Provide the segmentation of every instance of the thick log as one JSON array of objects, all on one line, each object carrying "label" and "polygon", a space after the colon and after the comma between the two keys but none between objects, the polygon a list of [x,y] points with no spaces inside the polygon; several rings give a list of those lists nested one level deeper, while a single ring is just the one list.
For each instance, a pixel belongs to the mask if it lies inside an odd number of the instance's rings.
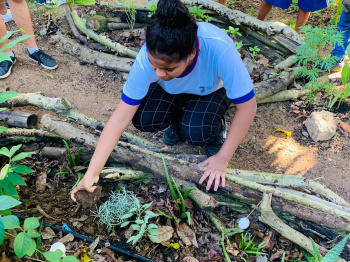
[{"label": "thick log", "polygon": [[57,40],[60,45],[60,48],[65,52],[73,56],[77,57],[80,62],[96,65],[103,68],[114,70],[122,72],[129,72],[134,61],[133,59],[127,58],[105,53],[92,50],[77,43],[73,40],[66,37],[62,35],[56,35],[52,38]]},{"label": "thick log", "polygon": [[36,114],[32,114],[24,112],[18,111],[5,110],[0,112],[0,120],[4,121],[5,123],[11,127],[28,128],[32,128],[36,126],[38,121],[38,117]]},{"label": "thick log", "polygon": [[254,84],[254,90],[256,95],[256,99],[259,100],[272,96],[275,94],[287,89],[288,85],[289,85],[294,81],[295,77],[293,73],[294,72],[289,72],[283,71],[278,77],[269,79],[261,82],[257,83]]},{"label": "thick log", "polygon": [[[151,173],[160,179],[164,179],[164,170],[163,164],[160,158],[160,154],[123,142],[119,142],[117,147],[112,152],[111,157],[134,168]],[[316,220],[316,222],[331,228],[335,228],[346,231],[350,231],[350,223],[319,210],[322,205],[318,203],[312,208],[308,207],[278,198],[276,206],[280,210],[300,215],[304,219],[312,221]],[[97,137],[91,134],[70,125],[69,123],[61,121],[54,117],[49,115],[44,115],[41,120],[43,127],[64,137],[65,139],[84,144],[86,147],[95,148],[97,141]],[[201,168],[197,165],[186,162],[166,156],[164,157],[168,163],[168,169],[169,173],[178,178],[184,180],[198,181],[205,169]],[[230,196],[235,197],[252,202],[259,202],[261,199],[261,193],[250,189],[244,186],[249,186],[256,185],[255,181],[240,187],[236,184],[228,182],[226,187],[224,188],[225,192],[230,192]],[[286,211],[288,204],[291,209]],[[333,212],[338,215],[340,211]],[[265,188],[262,185],[258,188]],[[238,187],[241,191],[237,190]]]},{"label": "thick log", "polygon": [[62,138],[56,134],[50,133],[50,132],[39,129],[25,129],[13,128],[9,128],[9,129],[0,133],[0,138],[7,137],[15,136],[32,137],[44,137],[57,139],[55,138]]},{"label": "thick log", "polygon": [[71,14],[74,22],[77,28],[87,36],[102,44],[106,46],[112,50],[116,51],[120,54],[128,56],[134,58],[136,58],[137,54],[137,52],[133,51],[118,43],[112,41],[104,36],[96,34],[96,33],[91,30],[87,29],[85,24],[83,20],[76,14],[73,11]]},{"label": "thick log", "polygon": [[57,138],[43,137],[32,137],[14,136],[10,136],[12,137],[8,137],[0,138],[0,147],[13,146],[11,145],[26,144],[37,143],[46,142],[44,143],[51,142],[57,140]]}]

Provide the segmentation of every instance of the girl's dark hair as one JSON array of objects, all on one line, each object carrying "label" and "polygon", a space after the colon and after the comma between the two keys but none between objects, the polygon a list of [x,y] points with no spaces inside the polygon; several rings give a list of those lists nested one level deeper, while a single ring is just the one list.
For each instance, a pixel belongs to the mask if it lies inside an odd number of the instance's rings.
[{"label": "girl's dark hair", "polygon": [[180,61],[188,57],[195,47],[195,43],[197,35],[197,31],[198,27],[194,18],[190,13],[187,7],[179,0],[159,0],[156,11],[151,18],[149,25],[146,32],[146,40],[147,48],[151,55],[166,61]]}]

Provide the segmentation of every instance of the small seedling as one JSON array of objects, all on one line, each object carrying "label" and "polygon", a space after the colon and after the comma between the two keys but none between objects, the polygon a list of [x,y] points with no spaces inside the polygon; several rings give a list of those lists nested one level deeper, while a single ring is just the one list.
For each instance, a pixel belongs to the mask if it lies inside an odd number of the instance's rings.
[{"label": "small seedling", "polygon": [[[81,155],[83,148],[79,148],[79,149],[75,158],[73,156],[68,144],[64,139],[63,141],[67,149],[69,160],[71,167],[73,167],[73,168],[81,165]],[[77,172],[76,174],[78,177],[77,181],[72,188],[73,189],[77,186],[80,181],[82,177],[82,173],[81,172]],[[70,173],[67,169],[63,168],[59,171],[61,172],[56,173],[56,175],[68,174]],[[87,164],[90,160],[87,160],[82,164],[83,166]]]},{"label": "small seedling", "polygon": [[[127,243],[132,242],[133,245],[139,240],[141,239],[143,235],[147,232],[149,238],[153,241],[159,241],[158,237],[159,233],[157,224],[149,223],[149,219],[153,218],[159,215],[150,210],[146,210],[151,206],[153,202],[141,205],[139,200],[135,198],[135,202],[136,207],[130,209],[128,213],[120,218],[126,221],[121,224],[121,228],[127,226],[131,223],[132,230],[136,230],[137,234],[130,237],[127,241]],[[127,220],[134,216],[136,212],[136,219],[133,221]]]},{"label": "small seedling", "polygon": [[260,255],[264,255],[265,253],[259,251],[262,249],[266,246],[264,242],[262,242],[257,246],[255,246],[254,242],[255,236],[253,236],[249,233],[244,233],[246,234],[241,233],[241,241],[239,244],[239,248],[248,254]]},{"label": "small seedling", "polygon": [[147,2],[149,3],[149,7],[150,11],[149,12],[148,17],[152,17],[152,16],[155,12],[157,8],[157,4],[153,2]]},{"label": "small seedling", "polygon": [[257,53],[261,51],[258,47],[259,46],[255,46],[253,47],[249,47],[249,50],[251,55],[254,60],[257,60]]},{"label": "small seedling", "polygon": [[[191,218],[190,213],[186,210],[185,201],[192,190],[197,189],[194,187],[190,188],[182,195],[181,191],[180,190],[173,177],[171,179],[168,173],[168,170],[165,161],[164,156],[161,154],[162,159],[164,167],[168,185],[175,205],[176,205],[178,209],[180,214],[178,220],[175,222],[179,223],[182,219],[187,217],[188,224],[191,225]],[[173,217],[169,216],[162,212],[158,209],[160,213],[168,218],[172,218]],[[178,204],[178,199],[180,199],[181,204]]]},{"label": "small seedling", "polygon": [[211,21],[211,17],[207,15],[206,14],[206,10],[202,9],[203,6],[201,5],[197,5],[199,6],[193,6],[190,8],[189,9],[190,12],[194,17],[197,21],[202,21],[209,22]]}]

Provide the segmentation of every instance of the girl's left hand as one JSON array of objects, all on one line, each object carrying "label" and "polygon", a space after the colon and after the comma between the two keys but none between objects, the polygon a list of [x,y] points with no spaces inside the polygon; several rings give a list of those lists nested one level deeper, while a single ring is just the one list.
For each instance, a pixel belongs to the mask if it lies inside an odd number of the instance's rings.
[{"label": "girl's left hand", "polygon": [[225,160],[217,154],[217,155],[210,157],[203,162],[198,165],[202,167],[207,165],[207,170],[206,170],[201,178],[200,177],[199,183],[202,184],[209,176],[206,189],[209,190],[215,178],[214,186],[214,190],[217,191],[221,179],[222,183],[222,187],[225,187],[225,172],[227,167],[228,161]]}]

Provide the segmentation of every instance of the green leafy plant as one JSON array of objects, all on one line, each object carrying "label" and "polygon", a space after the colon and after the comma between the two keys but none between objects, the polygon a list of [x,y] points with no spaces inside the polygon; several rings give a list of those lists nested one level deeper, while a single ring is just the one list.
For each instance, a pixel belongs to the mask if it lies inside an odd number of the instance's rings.
[{"label": "green leafy plant", "polygon": [[[222,30],[227,33],[231,38],[234,38],[236,35],[241,36],[243,35],[239,32],[239,28],[235,28],[231,26],[229,26],[229,28],[227,30],[225,29]],[[237,50],[238,50],[243,47],[243,43],[241,42],[237,42],[235,41],[234,43]]]},{"label": "green leafy plant", "polygon": [[110,195],[109,199],[98,208],[97,211],[92,211],[94,217],[99,219],[98,224],[101,225],[103,224],[107,226],[107,231],[113,231],[115,226],[121,225],[124,221],[123,216],[130,213],[130,210],[134,210],[134,208],[137,208],[136,202],[137,198],[133,192],[131,191],[122,190],[122,193],[112,192]]},{"label": "green leafy plant", "polygon": [[[12,41],[11,41],[1,48],[0,49],[0,62],[6,60],[11,61],[11,59],[8,53],[2,53],[7,49],[11,49],[18,43],[32,36],[33,35],[22,35],[16,39]],[[14,31],[10,31],[4,36],[0,38],[0,44],[4,42],[5,40],[10,38],[14,33],[19,32],[25,32],[21,29]]]},{"label": "green leafy plant", "polygon": [[129,26],[129,30],[132,35],[132,31],[133,32],[136,19],[135,18],[136,14],[136,10],[134,4],[137,2],[134,0],[117,0],[120,2],[124,5],[125,9],[125,11],[127,18],[127,22]]},{"label": "green leafy plant", "polygon": [[16,187],[18,185],[26,185],[26,184],[20,174],[29,174],[35,171],[26,166],[17,164],[15,163],[27,157],[31,156],[35,152],[22,152],[16,155],[14,154],[20,149],[21,145],[13,146],[10,150],[5,147],[0,149],[0,155],[8,157],[8,162],[2,167],[0,175],[0,195],[9,195],[18,198],[18,195]]},{"label": "green leafy plant", "polygon": [[[191,225],[191,218],[190,214],[186,209],[185,203],[185,199],[187,199],[189,194],[192,190],[196,189],[195,187],[189,188],[182,196],[182,194],[174,179],[175,178],[170,178],[167,167],[165,161],[164,156],[161,154],[162,159],[165,171],[167,181],[174,203],[177,207],[179,212],[179,217],[177,221],[175,222],[179,223],[182,219],[187,217],[188,224]],[[169,218],[173,218],[172,217],[167,215],[163,212],[158,209],[159,213]],[[180,199],[181,204],[178,203],[178,199]]]},{"label": "green leafy plant", "polygon": [[206,10],[202,9],[203,6],[201,5],[197,5],[199,6],[193,6],[189,8],[190,13],[192,14],[197,21],[202,21],[209,22],[211,21],[211,17],[207,15],[206,14]]},{"label": "green leafy plant", "polygon": [[[19,95],[18,93],[11,91],[8,91],[0,93],[0,104],[5,102],[9,99],[11,98]],[[9,130],[6,127],[0,126],[0,133]],[[0,112],[8,109],[6,108],[0,108]],[[0,62],[5,60],[6,59],[2,60],[1,61],[1,56],[0,58]],[[4,53],[0,53],[0,57],[1,55],[2,54]],[[7,53],[6,54],[7,56]]]},{"label": "green leafy plant", "polygon": [[258,47],[259,46],[255,46],[253,47],[249,47],[249,50],[251,55],[254,60],[257,60],[257,53],[261,51]]},{"label": "green leafy plant", "polygon": [[343,250],[348,239],[350,235],[350,234],[349,234],[345,237],[330,250],[329,251],[323,258],[320,252],[313,239],[311,237],[310,239],[312,243],[314,254],[314,256],[311,255],[305,252],[304,253],[305,258],[310,262],[333,262],[337,260]]},{"label": "green leafy plant", "polygon": [[299,10],[298,4],[298,0],[292,0],[292,2],[290,6],[289,5],[289,10],[294,10],[292,11],[298,12]]},{"label": "green leafy plant", "polygon": [[127,241],[127,243],[132,242],[133,245],[142,238],[142,237],[146,232],[150,239],[155,241],[159,241],[158,237],[159,233],[157,225],[153,223],[149,223],[149,219],[153,218],[159,215],[150,210],[146,210],[151,206],[153,202],[141,205],[140,201],[136,198],[134,201],[136,207],[129,210],[129,212],[121,217],[122,220],[127,220],[131,218],[136,214],[136,219],[133,221],[126,221],[122,223],[120,227],[125,227],[131,224],[132,229],[138,233],[130,237]]},{"label": "green leafy plant", "polygon": [[149,11],[150,9],[148,16],[148,17],[152,17],[152,16],[155,12],[157,8],[157,4],[153,2],[148,2],[149,4]]},{"label": "green leafy plant", "polygon": [[[73,168],[81,165],[82,164],[82,166],[86,165],[90,160],[85,161],[84,163],[81,163],[81,155],[83,149],[81,146],[78,151],[76,157],[73,157],[71,150],[68,144],[64,139],[63,141],[67,149],[69,160],[71,167],[73,167]],[[76,174],[78,177],[77,181],[73,187],[71,188],[73,189],[77,186],[80,181],[82,177],[82,173],[81,172],[77,172]],[[56,173],[56,175],[69,174],[70,172],[65,168],[63,168],[59,171],[61,172]]]},{"label": "green leafy plant", "polygon": [[[339,107],[342,102],[343,101],[350,96],[350,85],[349,81],[350,75],[350,66],[349,61],[345,61],[344,67],[343,67],[341,75],[341,79],[344,87],[339,91],[337,91],[333,88],[331,89],[330,96],[330,100],[328,106],[330,110],[335,104],[338,100],[338,104],[337,108],[339,108]],[[346,52],[350,52],[350,47],[348,47]]]},{"label": "green leafy plant", "polygon": [[265,253],[259,251],[262,249],[266,246],[264,242],[261,242],[257,247],[254,243],[255,236],[251,236],[253,235],[249,233],[241,233],[241,241],[239,244],[239,248],[245,252],[245,253],[249,254],[260,255],[258,254],[264,255]]},{"label": "green leafy plant", "polygon": [[305,39],[305,43],[301,45],[297,48],[297,53],[295,61],[300,67],[295,72],[296,76],[305,78],[310,81],[304,88],[311,89],[308,93],[308,98],[306,102],[314,101],[314,92],[324,89],[329,94],[334,84],[329,83],[325,84],[318,82],[317,79],[320,73],[327,69],[329,72],[332,67],[338,60],[336,56],[331,56],[330,51],[326,52],[323,50],[332,50],[336,43],[342,46],[343,33],[336,31],[336,27],[331,25],[322,28],[309,26],[300,27],[301,31]]}]

